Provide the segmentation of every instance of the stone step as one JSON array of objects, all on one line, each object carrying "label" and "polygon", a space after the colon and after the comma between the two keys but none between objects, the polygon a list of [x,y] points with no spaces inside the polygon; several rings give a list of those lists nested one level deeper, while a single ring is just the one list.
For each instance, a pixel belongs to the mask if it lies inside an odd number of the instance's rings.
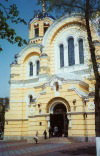
[{"label": "stone step", "polygon": [[39,140],[39,142],[44,143],[71,143],[70,139],[63,137],[55,137],[51,138],[43,139],[43,138]]}]

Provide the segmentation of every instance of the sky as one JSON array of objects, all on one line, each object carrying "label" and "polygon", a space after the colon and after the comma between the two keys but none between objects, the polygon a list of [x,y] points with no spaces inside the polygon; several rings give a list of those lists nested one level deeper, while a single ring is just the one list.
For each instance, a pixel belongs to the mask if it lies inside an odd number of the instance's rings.
[{"label": "sky", "polygon": [[[0,43],[3,49],[3,50],[0,54],[0,97],[9,97],[10,90],[9,89],[10,72],[10,65],[14,60],[14,55],[20,52],[25,46],[21,47],[19,47],[16,45],[15,44],[13,45],[4,40],[5,41],[0,40]],[[37,6],[37,0],[8,0],[9,4],[14,4],[12,3],[16,4],[20,12],[20,17],[24,18],[27,23],[31,20],[34,14],[34,10],[36,10],[40,9],[40,6]],[[28,25],[20,24],[16,24],[18,25],[13,25],[13,29],[14,27],[17,33],[17,35],[19,35],[24,38],[28,41]],[[6,3],[5,0],[2,0],[2,3],[6,5],[7,5],[7,1]]]}]

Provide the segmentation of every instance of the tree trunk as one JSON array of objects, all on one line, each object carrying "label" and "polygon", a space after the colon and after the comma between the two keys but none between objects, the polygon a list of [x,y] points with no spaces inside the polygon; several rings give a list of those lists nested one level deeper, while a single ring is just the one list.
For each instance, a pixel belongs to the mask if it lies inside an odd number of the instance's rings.
[{"label": "tree trunk", "polygon": [[95,106],[95,128],[96,138],[96,142],[97,156],[100,156],[100,76],[98,71],[98,67],[96,59],[95,49],[92,39],[91,31],[90,29],[89,18],[90,12],[89,14],[90,4],[90,0],[86,0],[86,4],[85,17],[86,24],[87,36],[88,41],[89,45],[89,46],[91,57],[93,68],[94,73],[96,82],[95,85],[95,96],[94,100]]}]

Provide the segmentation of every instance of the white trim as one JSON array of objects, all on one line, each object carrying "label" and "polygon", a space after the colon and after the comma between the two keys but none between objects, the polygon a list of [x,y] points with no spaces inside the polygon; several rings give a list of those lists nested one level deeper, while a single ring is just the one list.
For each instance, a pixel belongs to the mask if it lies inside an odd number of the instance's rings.
[{"label": "white trim", "polygon": [[[68,111],[66,104],[62,101],[59,100],[50,105],[49,109],[49,113],[52,114],[53,114],[53,110],[56,105],[58,105],[58,103],[59,103],[63,104],[66,108],[67,111]],[[66,112],[66,113],[67,113],[67,112]]]},{"label": "white trim", "polygon": [[79,96],[79,97],[84,98],[84,97],[88,97],[88,93],[86,93],[77,88],[77,87],[72,86],[68,89],[71,90],[72,90],[76,92]]}]

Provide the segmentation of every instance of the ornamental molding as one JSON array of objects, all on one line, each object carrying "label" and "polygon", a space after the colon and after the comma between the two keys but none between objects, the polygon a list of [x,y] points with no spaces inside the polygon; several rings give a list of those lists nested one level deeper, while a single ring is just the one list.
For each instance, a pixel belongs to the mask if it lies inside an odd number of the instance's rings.
[{"label": "ornamental molding", "polygon": [[[68,79],[64,77],[64,75],[58,76],[60,75],[54,75],[50,77],[47,82],[42,85],[43,88],[47,88],[45,87],[50,86],[52,89],[53,87],[54,82],[58,82],[59,86],[63,86],[61,85],[66,83],[69,84],[80,84],[86,87],[88,87],[88,84],[83,81],[76,79],[78,78],[74,79],[76,78],[72,79],[72,77],[71,78],[70,80],[68,76]],[[66,75],[69,74],[71,77],[72,75],[70,75],[70,74],[71,73],[66,73]],[[74,76],[76,75],[73,75],[73,77]]]},{"label": "ornamental molding", "polygon": [[75,93],[79,95],[79,97],[83,98],[87,98],[88,97],[88,93],[82,91],[76,87],[75,86],[71,86],[68,90],[71,90],[77,92]]}]

